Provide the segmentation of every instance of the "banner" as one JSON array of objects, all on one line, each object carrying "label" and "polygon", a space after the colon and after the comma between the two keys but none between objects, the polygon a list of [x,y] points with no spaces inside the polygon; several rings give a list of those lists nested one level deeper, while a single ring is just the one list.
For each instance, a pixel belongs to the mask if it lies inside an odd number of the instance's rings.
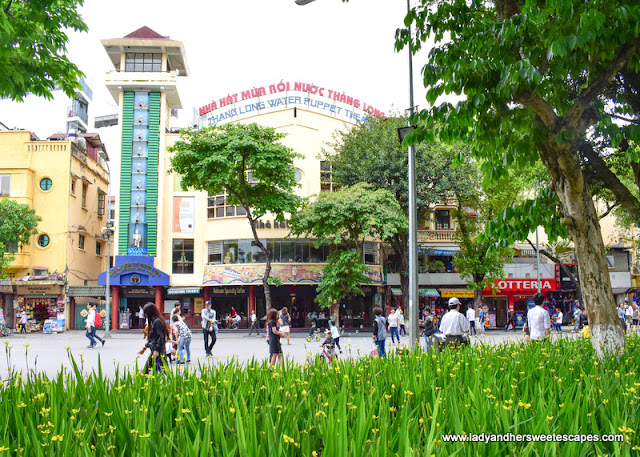
[{"label": "banner", "polygon": [[194,233],[195,219],[195,197],[174,197],[173,228],[173,233]]}]

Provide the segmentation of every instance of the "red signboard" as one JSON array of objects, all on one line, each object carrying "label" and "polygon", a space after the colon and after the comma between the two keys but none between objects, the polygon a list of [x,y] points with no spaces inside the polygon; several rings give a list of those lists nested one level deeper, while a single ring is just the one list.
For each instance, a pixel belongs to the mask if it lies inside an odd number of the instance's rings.
[{"label": "red signboard", "polygon": [[[519,292],[529,294],[535,294],[538,290],[538,282],[534,279],[513,279],[500,279],[495,281],[493,290],[495,293],[502,292],[512,293]],[[555,279],[545,278],[541,280],[541,291],[546,292],[556,290],[556,283]],[[485,292],[491,293],[492,289],[488,287]]]}]

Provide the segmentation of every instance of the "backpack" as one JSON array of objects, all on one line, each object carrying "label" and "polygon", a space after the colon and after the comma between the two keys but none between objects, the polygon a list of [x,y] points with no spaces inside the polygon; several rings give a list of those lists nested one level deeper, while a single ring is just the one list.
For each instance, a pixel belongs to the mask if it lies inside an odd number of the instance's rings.
[{"label": "backpack", "polygon": [[434,319],[432,315],[430,315],[426,317],[425,322],[424,336],[429,336],[433,335],[436,331],[434,324]]},{"label": "backpack", "polygon": [[95,316],[94,325],[97,328],[101,326],[102,324],[102,316],[100,312],[96,312]]}]

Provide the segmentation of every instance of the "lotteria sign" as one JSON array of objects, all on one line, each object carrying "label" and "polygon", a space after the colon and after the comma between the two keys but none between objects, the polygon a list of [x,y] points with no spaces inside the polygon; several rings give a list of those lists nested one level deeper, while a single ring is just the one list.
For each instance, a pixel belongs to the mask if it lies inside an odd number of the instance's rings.
[{"label": "lotteria sign", "polygon": [[[501,279],[495,281],[493,290],[496,292],[520,292],[528,294],[532,294],[538,292],[538,281],[529,279]],[[552,279],[541,279],[540,284],[540,288],[543,292],[556,290],[556,282]],[[486,287],[485,292],[491,293],[492,289]]]},{"label": "lotteria sign", "polygon": [[213,124],[250,115],[260,114],[261,112],[292,107],[298,105],[311,110],[333,115],[338,115],[352,121],[363,121],[370,116],[386,117],[384,112],[357,98],[343,92],[312,84],[297,82],[282,82],[250,89],[215,99],[199,108],[199,115],[204,123]]}]

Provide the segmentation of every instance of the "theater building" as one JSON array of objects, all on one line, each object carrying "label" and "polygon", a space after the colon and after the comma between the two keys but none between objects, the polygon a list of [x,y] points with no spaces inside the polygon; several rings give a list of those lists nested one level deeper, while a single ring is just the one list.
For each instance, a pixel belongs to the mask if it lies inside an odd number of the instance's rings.
[{"label": "theater building", "polygon": [[[120,107],[122,138],[122,168],[116,232],[118,257],[109,273],[115,322],[122,328],[137,326],[134,313],[146,302],[152,301],[167,314],[175,304],[180,304],[187,324],[198,327],[204,302],[211,299],[221,321],[233,309],[245,316],[255,309],[259,318],[266,314],[261,276],[266,264],[260,250],[252,244],[253,236],[242,207],[228,205],[226,195],[210,195],[181,188],[180,177],[170,171],[171,156],[166,150],[180,138],[170,125],[171,110],[182,108],[178,90],[178,78],[188,74],[184,49],[181,44],[144,27],[123,38],[102,41],[117,71],[107,74],[107,85]],[[203,92],[225,94],[213,99],[203,100],[194,123],[200,126],[232,122],[253,123],[272,127],[287,136],[281,142],[304,156],[295,161],[299,195],[307,197],[332,189],[331,172],[319,158],[336,130],[347,129],[368,116],[384,114],[367,103],[335,89],[294,81],[281,81],[229,94],[218,88],[203,88]],[[329,251],[329,246],[316,245],[310,239],[289,239],[287,223],[277,223],[274,216],[266,214],[259,223],[258,235],[272,253],[272,273],[283,285],[271,288],[273,306],[288,306],[299,327],[306,324],[304,316],[317,309],[314,300]],[[379,242],[372,240],[365,243],[364,254],[370,284],[362,285],[365,295],[341,304],[346,327],[364,325],[364,318],[370,318],[373,305],[383,300],[383,278]],[[101,276],[101,284],[106,284],[106,273]]]}]

